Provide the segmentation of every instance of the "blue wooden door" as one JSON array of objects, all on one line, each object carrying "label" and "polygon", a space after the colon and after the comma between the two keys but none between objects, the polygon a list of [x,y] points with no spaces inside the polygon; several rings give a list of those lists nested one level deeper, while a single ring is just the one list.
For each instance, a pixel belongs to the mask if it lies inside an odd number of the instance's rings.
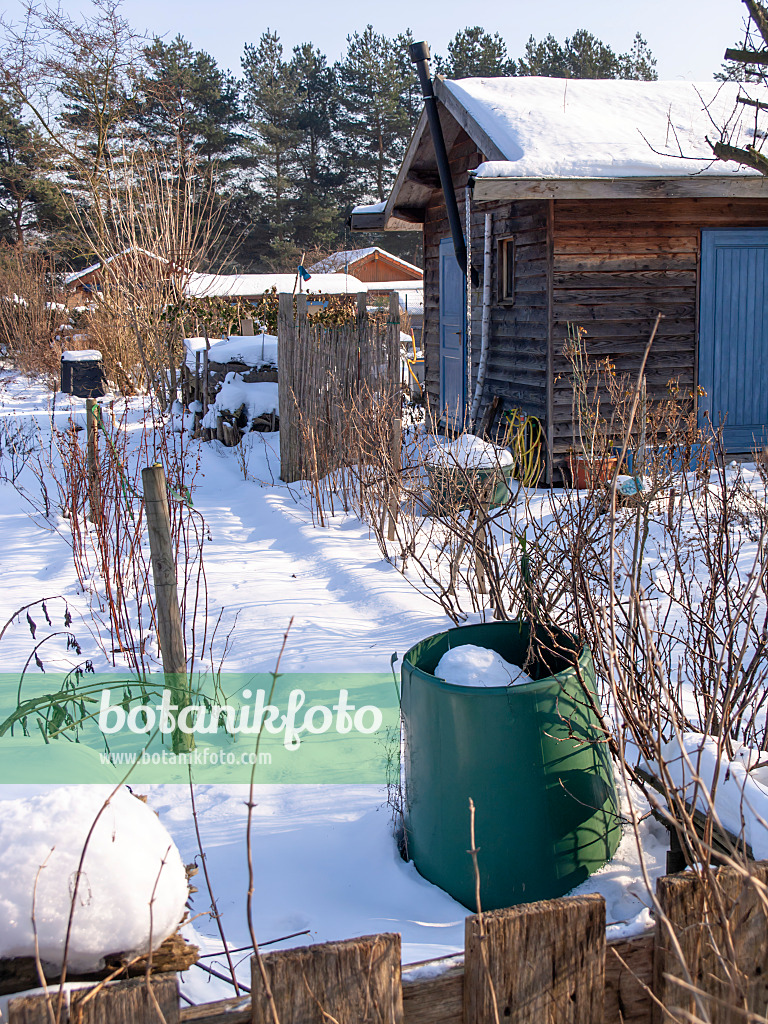
[{"label": "blue wooden door", "polygon": [[448,423],[463,422],[466,399],[466,281],[456,259],[452,239],[441,239],[439,253],[439,356],[440,378],[440,411],[446,415]]},{"label": "blue wooden door", "polygon": [[704,424],[704,411],[708,412],[715,426],[724,418],[724,442],[727,450],[745,452],[768,440],[768,229],[702,230],[700,293],[699,385],[706,391],[706,397],[699,398],[699,423]]}]

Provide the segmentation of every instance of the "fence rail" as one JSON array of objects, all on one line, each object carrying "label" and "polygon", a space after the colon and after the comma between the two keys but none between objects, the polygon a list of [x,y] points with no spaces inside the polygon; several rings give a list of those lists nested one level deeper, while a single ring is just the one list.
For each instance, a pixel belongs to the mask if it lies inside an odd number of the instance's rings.
[{"label": "fence rail", "polygon": [[[558,899],[467,917],[464,962],[430,978],[402,972],[400,935],[390,933],[269,953],[262,957],[280,1024],[493,1024],[497,1016],[500,1024],[662,1024],[705,1019],[715,1024],[762,1019],[768,1010],[768,914],[762,894],[768,878],[768,862],[759,862],[748,878],[730,867],[717,869],[717,899],[724,902],[736,959],[730,964],[717,952],[724,947],[719,915],[710,901],[711,884],[692,871],[659,879],[656,893],[668,925],[658,922],[654,931],[633,939],[606,941],[604,900],[598,895]],[[259,966],[253,958],[252,995],[179,1009],[175,977],[154,978],[152,998],[143,978],[113,984],[90,996],[85,989],[73,996],[71,1024],[160,1024],[274,1024]],[[10,1002],[9,1024],[52,1024],[43,996],[27,996]]]}]

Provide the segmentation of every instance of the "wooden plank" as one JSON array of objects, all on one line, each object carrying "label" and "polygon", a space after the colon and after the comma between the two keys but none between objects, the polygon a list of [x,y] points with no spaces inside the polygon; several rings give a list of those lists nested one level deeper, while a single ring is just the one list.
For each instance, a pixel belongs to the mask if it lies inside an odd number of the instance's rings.
[{"label": "wooden plank", "polygon": [[636,304],[631,305],[609,302],[559,302],[556,295],[554,309],[555,319],[559,322],[571,322],[580,323],[583,319],[587,328],[592,321],[640,321],[644,324],[652,325],[656,312],[661,311],[664,315],[677,319],[695,319],[695,299],[688,303],[671,301],[642,304],[642,296],[635,296]]},{"label": "wooden plank", "polygon": [[251,1024],[252,1018],[252,1007],[250,997],[234,997],[224,1000],[192,1006],[181,1007],[180,1020],[181,1024]]},{"label": "wooden plank", "polygon": [[555,288],[576,289],[631,289],[636,290],[651,289],[655,286],[661,286],[665,288],[690,287],[695,288],[696,282],[695,267],[690,271],[668,270],[647,270],[633,269],[629,272],[614,272],[601,269],[584,272],[559,272],[554,275],[553,283]]},{"label": "wooden plank", "polygon": [[585,200],[608,199],[630,199],[721,198],[746,197],[758,199],[768,197],[768,184],[764,177],[755,175],[739,177],[735,175],[663,178],[597,178],[593,179],[573,178],[553,179],[499,178],[475,178],[473,196],[475,202],[498,201],[516,201],[524,199],[576,199]]},{"label": "wooden plank", "polygon": [[554,268],[555,274],[618,272],[634,273],[648,271],[656,271],[691,272],[695,274],[697,270],[697,261],[695,251],[680,253],[674,252],[608,254],[603,252],[583,253],[559,253],[554,256]]},{"label": "wooden plank", "polygon": [[[266,954],[263,960],[281,1024],[325,1024],[332,1019],[341,1024],[403,1024],[403,1006],[401,976],[401,940],[399,934],[385,933],[338,942],[316,945]],[[258,964],[254,956],[252,963],[252,1024],[274,1024]]]},{"label": "wooden plank", "polygon": [[667,928],[661,914],[656,925],[654,960],[654,991],[664,1009],[656,1007],[653,1018],[656,1023],[678,1021],[687,1013],[702,1017],[694,996],[686,984],[688,977],[696,989],[710,1024],[743,1024],[749,1012],[761,1020],[768,1011],[768,916],[763,897],[756,885],[768,883],[768,861],[752,865],[754,884],[733,868],[720,868],[713,872],[714,886],[692,871],[660,878],[657,883],[657,896],[661,910],[674,931],[687,972],[669,940]]},{"label": "wooden plank", "polygon": [[487,1024],[494,1019],[494,994],[500,1020],[513,1024],[602,1024],[604,1019],[605,901],[599,894],[529,904],[482,914],[483,938],[479,915],[468,916],[465,927],[465,963],[464,1014],[465,1024]]},{"label": "wooden plank", "polygon": [[678,238],[657,234],[640,237],[630,232],[625,236],[617,235],[615,231],[613,238],[600,238],[591,233],[573,236],[561,233],[555,237],[555,260],[592,259],[610,259],[645,260],[653,258],[664,259],[689,259],[696,254],[698,245],[696,236],[692,234],[686,237]]},{"label": "wooden plank", "polygon": [[[61,1024],[71,1021],[75,1024],[144,1024],[157,1024],[161,1018],[158,1012],[158,1006],[166,1024],[180,1024],[178,982],[176,974],[152,978],[152,996],[145,977],[78,989],[69,993],[70,1009],[66,1009]],[[44,995],[27,996],[9,1000],[8,1024],[50,1024],[52,1018],[47,1005],[48,999],[55,1015],[59,990],[52,986],[48,998]]]},{"label": "wooden plank", "polygon": [[653,973],[654,935],[650,933],[633,939],[613,941],[607,944],[605,966],[605,1004],[604,1011],[606,1024],[651,1024],[653,1005],[651,991]]},{"label": "wooden plank", "polygon": [[72,993],[70,1019],[77,1024],[146,1024],[156,1024],[164,1018],[165,1024],[179,1024],[179,1008],[178,980],[176,975],[166,975],[152,980],[150,993],[146,978],[138,978],[106,986],[99,990],[79,990]]},{"label": "wooden plank", "polygon": [[595,200],[587,204],[580,201],[562,201],[556,203],[558,224],[573,223],[585,230],[592,224],[602,222],[606,230],[611,224],[620,225],[632,223],[655,230],[662,229],[681,235],[681,226],[688,225],[695,230],[712,223],[733,220],[745,217],[753,222],[768,217],[768,182],[765,182],[765,199],[732,198],[668,199],[641,199],[624,201],[610,200]]},{"label": "wooden plank", "polygon": [[554,291],[554,301],[557,306],[564,306],[569,304],[583,304],[589,306],[609,306],[627,304],[645,305],[649,308],[657,308],[672,303],[683,303],[690,302],[693,307],[695,296],[695,281],[691,281],[686,287],[642,287],[608,288],[597,291],[593,288],[565,287],[556,287]]},{"label": "wooden plank", "polygon": [[464,965],[458,965],[447,970],[436,977],[409,981],[407,975],[403,975],[403,1012],[405,1024],[463,1024],[464,972]]}]

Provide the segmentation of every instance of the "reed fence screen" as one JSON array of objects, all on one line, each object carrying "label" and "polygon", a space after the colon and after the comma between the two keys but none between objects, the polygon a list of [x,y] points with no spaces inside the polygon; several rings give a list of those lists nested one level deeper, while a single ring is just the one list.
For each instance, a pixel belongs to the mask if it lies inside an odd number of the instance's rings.
[{"label": "reed fence screen", "polygon": [[318,323],[308,312],[306,295],[280,294],[278,324],[278,377],[281,477],[287,483],[303,479],[318,479],[349,463],[355,456],[356,449],[351,422],[353,409],[359,409],[361,401],[391,409],[400,391],[400,312],[398,295],[392,292],[388,308],[374,314],[367,312],[365,295],[358,296],[357,307],[346,322],[331,326]]}]

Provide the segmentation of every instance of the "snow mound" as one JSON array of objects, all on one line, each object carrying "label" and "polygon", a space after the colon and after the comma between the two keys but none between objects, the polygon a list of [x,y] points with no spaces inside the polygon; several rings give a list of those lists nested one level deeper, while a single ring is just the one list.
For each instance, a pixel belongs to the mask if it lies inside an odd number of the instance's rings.
[{"label": "snow mound", "polygon": [[[153,949],[174,932],[184,913],[188,892],[185,870],[174,842],[153,811],[123,788],[117,791],[99,819],[87,848],[75,906],[68,958],[70,970],[87,972],[100,969],[107,954],[148,952],[150,939]],[[111,791],[108,787],[58,787],[45,795],[0,801],[0,920],[0,957],[34,956],[33,889],[39,871],[34,908],[41,960],[49,964],[61,966],[76,875],[88,831]]]},{"label": "snow mound", "polygon": [[[231,336],[227,338],[210,342],[209,361],[219,363],[240,362],[251,368],[277,367],[277,337],[265,333],[252,336]],[[206,351],[206,338],[184,338],[187,365],[193,370],[195,366],[195,353]]]},{"label": "snow mound", "polygon": [[474,645],[468,644],[451,649],[442,656],[433,674],[451,685],[460,685],[476,687],[491,687],[515,685],[533,682],[532,678],[519,667],[508,662],[495,651]]},{"label": "snow mound", "polygon": [[425,460],[428,465],[448,468],[460,466],[467,468],[491,468],[497,466],[510,466],[513,462],[513,455],[506,449],[500,449],[490,442],[471,434],[463,434],[455,440],[446,444],[437,444],[429,452]]},{"label": "snow mound", "polygon": [[661,755],[673,783],[680,788],[682,794],[688,802],[692,802],[695,795],[697,807],[706,813],[709,808],[709,794],[715,790],[714,808],[721,824],[734,835],[743,837],[751,847],[755,860],[768,859],[768,759],[765,752],[741,746],[734,750],[734,759],[729,761],[724,751],[718,749],[717,738],[696,733],[688,733],[670,741],[662,747]]},{"label": "snow mound", "polygon": [[274,382],[262,382],[248,383],[244,382],[241,374],[231,372],[227,374],[215,402],[201,422],[204,427],[215,428],[217,415],[226,412],[236,414],[243,406],[249,423],[255,418],[272,413],[278,414],[278,384]]}]

